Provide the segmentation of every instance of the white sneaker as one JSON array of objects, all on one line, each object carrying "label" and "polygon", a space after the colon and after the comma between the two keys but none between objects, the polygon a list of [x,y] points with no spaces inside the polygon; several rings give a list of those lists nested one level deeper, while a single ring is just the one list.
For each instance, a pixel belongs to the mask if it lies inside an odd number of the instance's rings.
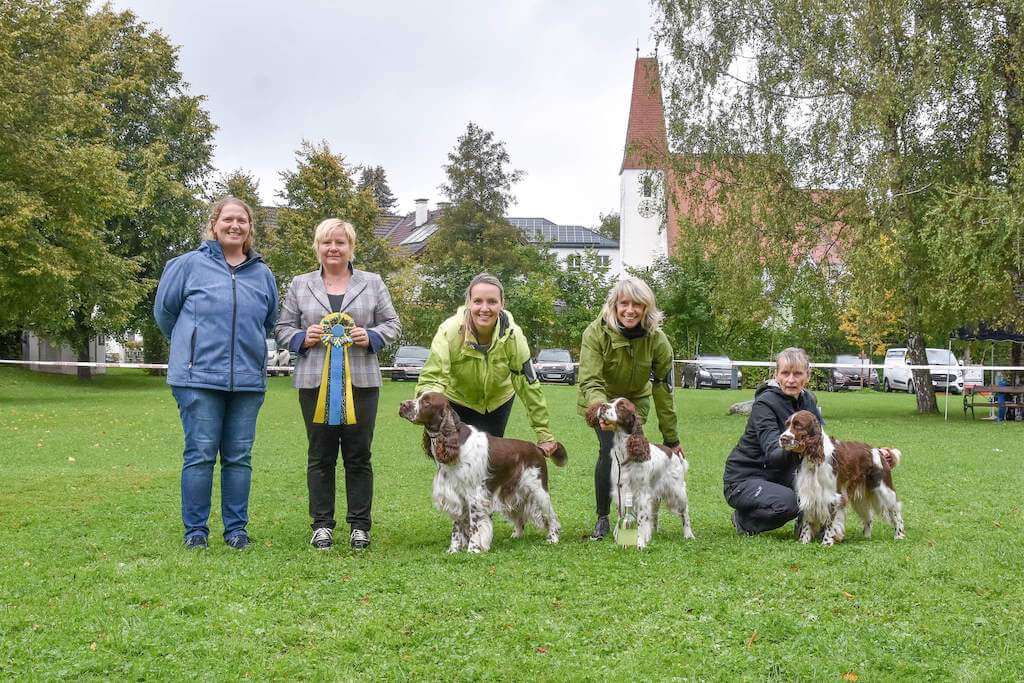
[{"label": "white sneaker", "polygon": [[321,550],[330,550],[333,544],[333,530],[326,527],[322,527],[314,530],[310,544]]},{"label": "white sneaker", "polygon": [[350,546],[355,549],[366,549],[370,544],[369,532],[361,529],[352,529],[350,536]]}]

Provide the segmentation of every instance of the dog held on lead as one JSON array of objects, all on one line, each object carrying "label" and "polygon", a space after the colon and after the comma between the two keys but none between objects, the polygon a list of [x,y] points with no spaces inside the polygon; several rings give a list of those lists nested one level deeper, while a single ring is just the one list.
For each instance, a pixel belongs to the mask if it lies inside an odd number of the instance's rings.
[{"label": "dog held on lead", "polygon": [[[558,543],[560,526],[548,492],[548,472],[544,451],[532,442],[495,437],[461,422],[444,395],[436,392],[426,392],[415,399],[404,401],[399,408],[399,416],[424,427],[423,445],[426,453],[438,466],[433,485],[433,499],[436,508],[449,514],[454,521],[448,553],[465,550],[472,553],[487,552],[491,547],[493,535],[492,511],[501,512],[514,526],[513,538],[521,538],[526,523],[530,522],[545,532],[549,543]],[[551,458],[560,467],[567,463],[567,453],[559,443]]]}]

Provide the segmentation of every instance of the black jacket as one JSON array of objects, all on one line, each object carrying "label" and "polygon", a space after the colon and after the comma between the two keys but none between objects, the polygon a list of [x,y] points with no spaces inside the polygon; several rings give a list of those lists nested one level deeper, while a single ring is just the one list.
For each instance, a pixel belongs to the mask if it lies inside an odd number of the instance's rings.
[{"label": "black jacket", "polygon": [[764,479],[790,487],[794,487],[794,476],[799,464],[798,456],[785,451],[779,445],[778,440],[789,416],[801,410],[809,410],[821,419],[820,411],[812,394],[806,389],[795,399],[788,396],[775,384],[764,384],[755,391],[755,399],[744,433],[726,461],[724,476],[725,486],[751,478]]}]

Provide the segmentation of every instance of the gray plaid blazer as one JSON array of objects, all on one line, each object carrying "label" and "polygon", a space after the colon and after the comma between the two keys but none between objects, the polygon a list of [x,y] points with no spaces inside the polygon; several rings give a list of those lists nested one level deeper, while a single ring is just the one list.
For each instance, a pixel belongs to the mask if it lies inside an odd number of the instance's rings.
[{"label": "gray plaid blazer", "polygon": [[[386,345],[397,340],[401,332],[400,323],[387,288],[379,275],[353,268],[341,311],[351,316],[357,325],[380,335]],[[277,345],[289,348],[293,337],[321,320],[331,309],[320,270],[296,276],[289,286],[275,330]],[[300,352],[294,371],[293,385],[297,388],[319,388],[326,352],[325,346],[319,344]],[[353,387],[375,387],[381,385],[381,375],[376,354],[365,348],[352,345],[349,350]]]}]

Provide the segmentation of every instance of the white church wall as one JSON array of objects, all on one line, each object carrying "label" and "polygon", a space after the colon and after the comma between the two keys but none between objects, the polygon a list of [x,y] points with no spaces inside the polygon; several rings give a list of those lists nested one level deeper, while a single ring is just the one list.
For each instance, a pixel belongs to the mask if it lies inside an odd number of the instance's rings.
[{"label": "white church wall", "polygon": [[[624,169],[620,175],[620,250],[622,267],[645,267],[666,254],[666,234],[662,228],[664,219],[659,203],[663,194],[660,189],[663,181],[663,173],[659,171],[650,171],[634,169]],[[649,197],[644,194],[644,178],[650,178]]]}]

